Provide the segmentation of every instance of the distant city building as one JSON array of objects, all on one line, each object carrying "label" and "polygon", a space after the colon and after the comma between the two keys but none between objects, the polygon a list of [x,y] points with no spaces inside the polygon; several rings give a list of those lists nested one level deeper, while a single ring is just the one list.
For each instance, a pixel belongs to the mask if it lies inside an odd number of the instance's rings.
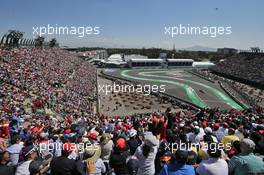
[{"label": "distant city building", "polygon": [[108,56],[108,54],[106,50],[96,50],[97,54],[100,60],[101,59],[106,59]]},{"label": "distant city building", "polygon": [[175,44],[173,44],[173,50],[171,51],[175,52],[176,51],[175,46]]},{"label": "distant city building", "polygon": [[166,63],[168,67],[191,67],[194,61],[193,59],[182,59],[178,58],[176,59],[167,59],[167,63]]},{"label": "distant city building", "polygon": [[256,53],[260,53],[261,51],[262,50],[258,47],[251,47],[251,52]]},{"label": "distant city building", "polygon": [[159,58],[164,59],[168,58],[167,57],[167,53],[162,52],[161,54],[160,52]]},{"label": "distant city building", "polygon": [[92,59],[101,60],[106,59],[108,56],[107,51],[105,50],[91,50],[93,51],[78,52],[78,56],[81,57],[89,59],[94,58]]},{"label": "distant city building", "polygon": [[211,67],[215,65],[214,63],[210,62],[193,62],[192,66],[195,68],[206,68],[206,69]]},{"label": "distant city building", "polygon": [[217,53],[222,54],[236,54],[237,53],[237,49],[231,48],[218,48],[217,51]]},{"label": "distant city building", "polygon": [[239,54],[242,54],[246,56],[252,57],[253,55],[253,57],[256,56],[264,56],[264,54],[263,50],[262,50],[258,47],[251,47],[250,49],[246,50],[239,50]]},{"label": "distant city building", "polygon": [[111,55],[106,59],[100,61],[101,65],[104,67],[108,67],[108,68],[112,67],[112,68],[116,67],[114,68],[121,67],[119,68],[124,67],[128,64],[126,63],[128,62],[124,61],[124,55],[122,54],[113,54]]},{"label": "distant city building", "polygon": [[171,58],[167,58],[167,54],[165,53],[161,53],[159,58],[149,58],[146,56],[134,54],[130,55],[118,54],[113,54],[109,56],[109,57],[105,59],[99,60],[92,59],[91,62],[101,67],[108,68],[125,68],[123,67],[130,68],[166,68],[164,69],[171,68],[183,67],[188,68],[201,68],[206,69],[215,65],[211,62],[196,62],[192,59],[179,58],[175,59]]},{"label": "distant city building", "polygon": [[133,54],[129,55],[124,55],[124,60],[127,61],[131,59],[147,59],[148,57],[143,55]]}]

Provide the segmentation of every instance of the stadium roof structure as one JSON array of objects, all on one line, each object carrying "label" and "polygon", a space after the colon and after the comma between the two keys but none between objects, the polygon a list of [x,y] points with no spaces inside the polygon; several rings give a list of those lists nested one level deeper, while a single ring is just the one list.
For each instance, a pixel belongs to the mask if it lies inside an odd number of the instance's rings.
[{"label": "stadium roof structure", "polygon": [[109,56],[107,60],[110,60],[108,61],[113,60],[118,60],[122,61],[123,59],[121,54],[113,54]]},{"label": "stadium roof structure", "polygon": [[117,62],[113,61],[110,61],[106,62],[106,64],[110,64],[119,65],[126,65],[128,63],[124,62]]},{"label": "stadium roof structure", "polygon": [[193,67],[210,67],[216,65],[214,63],[210,62],[193,62]]},{"label": "stadium roof structure", "polygon": [[192,62],[195,60],[191,59],[169,59],[166,61],[171,62]]},{"label": "stadium roof structure", "polygon": [[154,58],[150,59],[141,59],[137,58],[133,58],[128,61],[135,62],[162,62],[165,60],[161,59],[152,59]]},{"label": "stadium roof structure", "polygon": [[110,55],[107,59],[103,60],[101,60],[101,63],[108,64],[120,65],[127,64],[123,59],[121,54],[114,54]]}]

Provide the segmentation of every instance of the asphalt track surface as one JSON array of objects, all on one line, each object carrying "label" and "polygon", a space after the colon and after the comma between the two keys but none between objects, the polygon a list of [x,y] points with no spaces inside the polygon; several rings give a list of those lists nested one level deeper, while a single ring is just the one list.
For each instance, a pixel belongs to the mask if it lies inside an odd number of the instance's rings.
[{"label": "asphalt track surface", "polygon": [[105,69],[104,71],[106,74],[120,78],[131,80],[138,81],[145,85],[165,85],[165,93],[179,98],[194,104],[202,108],[207,107],[211,108],[215,107],[219,107],[222,109],[229,109],[233,108],[238,109],[244,109],[237,103],[227,94],[218,85],[194,75],[182,69],[170,69],[166,70],[162,69]]}]

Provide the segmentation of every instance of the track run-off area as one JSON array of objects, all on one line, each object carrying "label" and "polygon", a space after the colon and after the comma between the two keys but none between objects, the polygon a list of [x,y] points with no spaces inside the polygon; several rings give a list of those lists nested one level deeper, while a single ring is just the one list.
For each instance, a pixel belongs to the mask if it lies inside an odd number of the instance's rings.
[{"label": "track run-off area", "polygon": [[197,76],[190,73],[182,69],[168,69],[164,70],[158,69],[106,69],[103,73],[119,78],[126,79],[132,81],[136,81],[146,85],[165,85],[165,93],[169,95],[174,96],[183,100],[194,104],[202,108],[208,108],[219,107],[222,109],[229,109],[233,108],[235,109],[242,110],[243,108],[234,100],[227,94],[226,94],[224,90],[220,88],[218,84],[210,82]]}]

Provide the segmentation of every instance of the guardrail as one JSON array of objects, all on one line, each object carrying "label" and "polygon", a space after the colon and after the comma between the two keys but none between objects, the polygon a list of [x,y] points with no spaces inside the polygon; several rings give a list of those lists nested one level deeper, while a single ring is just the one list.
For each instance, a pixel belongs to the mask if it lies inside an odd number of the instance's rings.
[{"label": "guardrail", "polygon": [[213,83],[214,83],[216,82],[208,78],[203,75],[193,71],[187,71],[187,72],[199,77],[205,80],[209,81]]},{"label": "guardrail", "polygon": [[227,90],[219,80],[218,83],[223,90],[237,103],[243,108],[246,109],[248,109],[248,106],[245,105],[241,102]]}]

